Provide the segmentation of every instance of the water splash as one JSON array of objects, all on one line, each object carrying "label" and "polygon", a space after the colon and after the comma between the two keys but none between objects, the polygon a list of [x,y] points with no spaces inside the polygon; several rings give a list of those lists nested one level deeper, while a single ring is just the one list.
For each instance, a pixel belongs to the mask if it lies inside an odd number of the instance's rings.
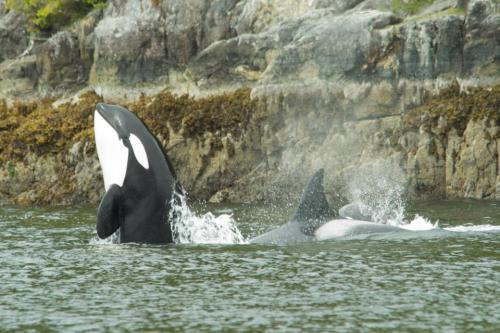
[{"label": "water splash", "polygon": [[224,214],[216,216],[209,212],[200,216],[193,213],[187,205],[185,196],[175,193],[171,203],[173,208],[169,213],[169,220],[170,218],[175,243],[220,244],[236,244],[247,243],[238,229],[231,214]]},{"label": "water splash", "polygon": [[349,194],[352,202],[357,204],[362,214],[367,216],[371,216],[371,220],[374,222],[397,226],[408,223],[404,219],[406,208],[406,203],[404,196],[406,189],[406,181],[403,171],[398,167],[383,162],[370,165],[370,168],[359,169],[350,177],[350,181],[348,185]]},{"label": "water splash", "polygon": [[416,215],[413,220],[404,224],[399,225],[401,228],[412,231],[425,231],[429,230],[438,229],[454,232],[465,233],[473,233],[477,232],[490,233],[495,233],[500,232],[500,226],[487,224],[481,225],[461,225],[457,226],[440,228],[438,222],[432,223],[432,221],[422,216]]},{"label": "water splash", "polygon": [[95,235],[94,237],[90,239],[89,244],[92,245],[111,245],[120,244],[120,229],[117,229],[112,235],[104,239],[99,238],[99,236]]},{"label": "water splash", "polygon": [[[423,231],[437,229],[441,229],[438,222],[433,222],[429,219],[425,217],[417,215],[412,219],[405,219],[406,205],[405,195],[406,189],[406,180],[403,172],[400,168],[389,163],[383,161],[374,163],[368,168],[360,169],[353,173],[350,178],[351,180],[348,185],[349,193],[352,202],[356,204],[363,215],[370,216],[372,221],[375,222],[397,226],[410,231]],[[457,232],[500,232],[500,226],[485,224],[487,225],[467,225],[441,228],[443,230]]]},{"label": "water splash", "polygon": [[438,222],[432,223],[432,221],[428,219],[417,214],[414,218],[414,219],[408,222],[403,223],[398,226],[402,228],[411,231],[423,231],[435,229],[439,229]]},{"label": "water splash", "polygon": [[499,232],[500,234],[500,226],[498,225],[494,225],[486,224],[484,225],[466,225],[451,227],[444,228],[445,230],[457,232]]}]

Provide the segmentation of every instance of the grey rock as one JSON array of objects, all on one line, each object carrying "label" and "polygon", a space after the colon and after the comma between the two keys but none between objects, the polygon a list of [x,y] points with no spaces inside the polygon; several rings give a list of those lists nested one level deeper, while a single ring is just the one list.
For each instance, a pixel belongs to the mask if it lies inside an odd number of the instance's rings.
[{"label": "grey rock", "polygon": [[281,23],[295,19],[311,11],[318,9],[327,9],[331,13],[341,13],[354,7],[363,0],[314,0],[310,1],[290,0],[248,0],[246,1],[240,1],[237,6],[242,7],[236,20],[235,29],[239,35],[246,33],[259,33],[267,30],[272,27]]},{"label": "grey rock", "polygon": [[353,8],[357,5],[363,2],[365,0],[314,0],[310,2],[313,8],[333,8],[335,11],[340,13]]},{"label": "grey rock", "polygon": [[392,11],[392,7],[393,1],[391,0],[364,0],[354,9],[359,10],[371,10],[388,11]]},{"label": "grey rock", "polygon": [[24,15],[13,12],[14,11],[6,12],[1,5],[0,8],[0,62],[6,59],[11,59],[21,55],[28,46],[29,42],[29,37],[25,27],[27,20]]},{"label": "grey rock", "polygon": [[498,155],[497,144],[496,140],[491,140],[491,132],[495,132],[494,138],[498,130],[495,125],[485,120],[478,122],[471,120],[468,124],[463,136],[460,141],[460,145],[456,153],[454,166],[448,188],[449,195],[454,196],[477,198],[495,197],[497,173],[496,166]]},{"label": "grey rock", "polygon": [[81,60],[79,42],[76,34],[68,31],[62,31],[52,36],[48,41],[41,45],[36,55],[37,59],[36,64],[38,74],[39,72],[38,83],[52,88],[70,88],[78,84],[86,83],[88,76],[88,69]]},{"label": "grey rock", "polygon": [[349,76],[356,77],[366,75],[368,68],[364,65],[368,63],[370,52],[376,42],[376,37],[372,38],[372,34],[376,34],[376,29],[380,29],[397,22],[397,18],[389,13],[373,11],[367,11],[362,13],[339,15],[329,15],[304,21],[295,32],[291,42],[283,48],[281,54],[277,57],[268,71],[270,78],[277,79],[289,79],[291,75],[299,75],[314,76],[325,78]]},{"label": "grey rock", "polygon": [[35,93],[36,89],[37,72],[36,67],[36,55],[32,55],[4,61],[0,65],[0,99],[22,98],[25,96],[31,96]]},{"label": "grey rock", "polygon": [[194,80],[209,80],[213,81],[230,79],[238,81],[261,79],[266,82],[283,81],[296,78],[303,79],[344,77],[342,76],[358,77],[368,75],[370,69],[369,62],[371,52],[379,45],[376,30],[399,22],[398,18],[389,13],[370,11],[341,15],[332,14],[329,10],[318,10],[303,16],[283,22],[265,32],[254,35],[243,35],[215,43],[200,53],[190,65],[189,70]]},{"label": "grey rock", "polygon": [[163,44],[164,35],[157,23],[161,12],[149,1],[128,1],[122,2],[112,1],[104,13],[104,17],[98,24],[95,30],[95,47],[92,82],[116,81],[126,83],[131,83],[153,79],[158,72],[162,72],[166,65],[166,51]]},{"label": "grey rock", "polygon": [[489,0],[473,0],[468,3],[468,9],[467,7],[468,12],[467,23],[468,26],[471,30],[480,26],[481,22],[485,20],[489,16],[493,13],[493,3]]},{"label": "grey rock", "polygon": [[466,29],[464,51],[464,69],[467,74],[490,76],[498,76],[500,65],[500,15],[494,11],[492,2],[488,0],[476,0],[470,2],[468,8],[468,14],[466,22]]},{"label": "grey rock", "polygon": [[446,73],[461,74],[463,65],[462,60],[462,53],[464,41],[464,20],[462,16],[452,15],[437,18],[407,23],[402,26],[394,43],[400,43],[399,53],[397,56],[399,60],[399,74],[409,78],[435,78],[440,75]]},{"label": "grey rock", "polygon": [[422,15],[427,15],[446,10],[452,8],[464,8],[463,0],[444,0],[442,1],[435,1],[430,5],[422,10],[419,14]]},{"label": "grey rock", "polygon": [[99,23],[95,30],[95,52],[92,82],[97,83],[112,81],[128,84],[138,82],[154,80],[168,74],[169,69],[184,68],[189,60],[203,48],[220,39],[227,38],[235,34],[231,26],[231,12],[234,8],[237,1],[233,0],[220,0],[216,1],[200,0],[194,0],[178,2],[170,1],[161,1],[157,7],[149,0],[140,1],[112,1],[104,13],[104,18]]}]

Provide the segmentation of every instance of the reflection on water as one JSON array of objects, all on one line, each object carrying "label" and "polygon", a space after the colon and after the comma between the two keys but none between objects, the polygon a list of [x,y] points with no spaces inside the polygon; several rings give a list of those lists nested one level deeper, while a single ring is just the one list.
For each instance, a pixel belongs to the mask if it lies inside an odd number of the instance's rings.
[{"label": "reflection on water", "polygon": [[[0,290],[0,331],[30,332],[51,331],[76,332],[101,331],[271,331],[275,332],[432,331],[494,332],[500,329],[500,242],[500,205],[494,202],[468,201],[415,202],[409,206],[406,218],[413,219],[416,213],[441,227],[396,238],[378,236],[282,246],[260,245],[212,245],[192,244],[160,246],[101,244],[90,243],[95,236],[95,207],[28,208],[0,208],[0,275],[2,279]],[[230,214],[246,239],[267,231],[287,220],[293,209],[285,206],[209,205],[194,207],[199,217],[211,211],[214,215]],[[478,225],[494,227],[487,230],[476,230]]]}]

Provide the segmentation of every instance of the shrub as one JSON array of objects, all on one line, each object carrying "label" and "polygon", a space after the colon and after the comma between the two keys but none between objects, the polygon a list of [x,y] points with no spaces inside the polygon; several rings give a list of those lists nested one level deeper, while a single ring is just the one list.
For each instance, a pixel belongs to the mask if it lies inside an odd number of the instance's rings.
[{"label": "shrub", "polygon": [[82,17],[95,8],[103,8],[106,4],[107,0],[5,0],[5,7],[9,10],[17,11],[26,15],[29,20],[29,24],[28,28],[30,31],[51,32],[57,31],[63,27],[71,24]]}]

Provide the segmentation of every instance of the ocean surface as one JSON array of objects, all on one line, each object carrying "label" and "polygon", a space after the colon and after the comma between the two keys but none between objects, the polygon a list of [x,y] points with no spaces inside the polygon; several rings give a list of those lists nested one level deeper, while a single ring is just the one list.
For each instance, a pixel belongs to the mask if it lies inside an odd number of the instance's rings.
[{"label": "ocean surface", "polygon": [[415,231],[357,236],[318,242],[283,245],[251,245],[248,240],[285,222],[293,212],[293,207],[273,205],[195,205],[179,233],[179,244],[159,246],[114,243],[97,239],[95,229],[96,207],[77,206],[48,208],[0,207],[0,332],[500,332],[500,202],[462,200],[458,201],[417,202],[409,205],[400,223]]}]

